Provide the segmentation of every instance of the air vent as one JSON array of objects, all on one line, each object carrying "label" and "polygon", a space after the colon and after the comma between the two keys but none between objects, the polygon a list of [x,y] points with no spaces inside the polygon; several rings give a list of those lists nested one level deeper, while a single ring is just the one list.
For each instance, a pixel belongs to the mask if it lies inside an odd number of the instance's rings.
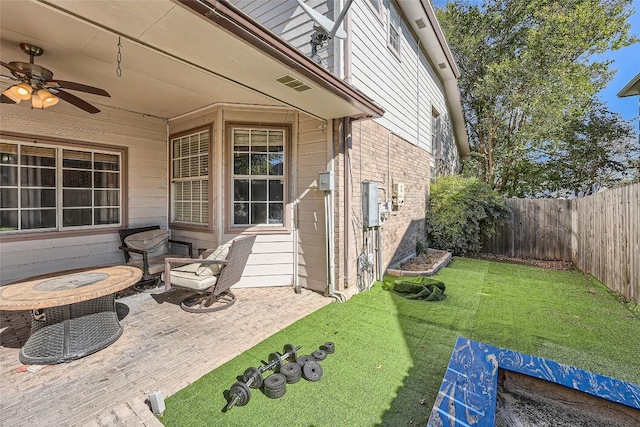
[{"label": "air vent", "polygon": [[420,18],[415,21],[416,24],[419,29],[422,29],[426,27],[426,23],[425,23],[424,19]]},{"label": "air vent", "polygon": [[438,65],[440,69],[446,69],[447,67],[446,63],[439,63]]},{"label": "air vent", "polygon": [[312,89],[312,87],[295,78],[290,75],[286,75],[275,79],[275,80],[299,92],[303,92]]}]

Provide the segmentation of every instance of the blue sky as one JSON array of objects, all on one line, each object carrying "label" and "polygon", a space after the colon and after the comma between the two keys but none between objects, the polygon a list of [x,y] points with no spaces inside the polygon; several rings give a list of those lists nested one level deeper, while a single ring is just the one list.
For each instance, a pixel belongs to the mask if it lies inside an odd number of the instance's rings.
[{"label": "blue sky", "polygon": [[[640,44],[636,44],[614,52],[603,55],[605,58],[615,60],[611,66],[616,72],[612,80],[605,89],[600,92],[600,96],[608,105],[610,110],[621,114],[627,121],[638,117],[639,105],[640,100],[638,96],[619,98],[615,95],[640,72]],[[633,6],[637,12],[630,18],[633,34],[640,38],[640,0],[633,0]]]}]

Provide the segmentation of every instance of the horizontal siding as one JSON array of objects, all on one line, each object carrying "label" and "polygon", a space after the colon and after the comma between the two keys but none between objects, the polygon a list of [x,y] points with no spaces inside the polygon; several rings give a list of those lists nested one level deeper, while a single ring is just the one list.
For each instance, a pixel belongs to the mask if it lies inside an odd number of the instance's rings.
[{"label": "horizontal siding", "polygon": [[[167,173],[166,144],[166,124],[164,120],[104,107],[100,113],[90,115],[66,103],[61,103],[52,110],[32,110],[18,106],[11,108],[2,108],[0,115],[3,131],[63,139],[82,142],[124,147],[128,149],[127,169],[128,189],[128,213],[129,226],[159,225],[163,227],[167,225],[166,209],[167,197],[166,179]],[[36,275],[70,269],[119,264],[124,261],[122,253],[118,248],[120,243],[118,233],[110,233],[48,239],[33,239],[16,242],[1,242],[0,247],[0,283],[4,284]]]}]

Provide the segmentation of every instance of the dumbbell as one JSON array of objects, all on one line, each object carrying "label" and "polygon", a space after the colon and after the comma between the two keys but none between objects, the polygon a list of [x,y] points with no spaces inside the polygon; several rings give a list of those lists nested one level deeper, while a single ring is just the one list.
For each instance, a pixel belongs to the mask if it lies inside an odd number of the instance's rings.
[{"label": "dumbbell", "polygon": [[231,409],[234,405],[241,406],[247,405],[251,397],[250,388],[258,389],[263,383],[262,373],[258,368],[250,367],[244,372],[243,377],[244,382],[238,381],[231,386],[230,391],[230,395],[231,399],[227,405],[227,409]]},{"label": "dumbbell", "polygon": [[276,373],[287,362],[285,361],[294,362],[297,360],[297,351],[301,349],[301,346],[294,347],[294,346],[290,344],[286,344],[283,350],[284,354],[280,354],[279,352],[275,352],[270,354],[268,359],[268,363],[265,363],[258,369],[263,373],[268,370],[274,370]]}]

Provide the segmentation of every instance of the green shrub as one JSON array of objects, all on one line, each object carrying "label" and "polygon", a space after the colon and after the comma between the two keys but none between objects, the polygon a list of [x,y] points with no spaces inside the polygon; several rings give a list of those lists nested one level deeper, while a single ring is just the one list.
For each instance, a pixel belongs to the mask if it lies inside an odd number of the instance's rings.
[{"label": "green shrub", "polygon": [[428,246],[426,241],[418,239],[416,242],[416,256],[418,256],[429,253],[428,252]]},{"label": "green shrub", "polygon": [[430,193],[426,216],[426,235],[430,247],[450,251],[457,255],[463,255],[480,251],[483,238],[494,233],[496,225],[509,217],[510,209],[503,198],[486,184],[475,178],[465,178],[458,176],[443,176],[430,186]]}]

